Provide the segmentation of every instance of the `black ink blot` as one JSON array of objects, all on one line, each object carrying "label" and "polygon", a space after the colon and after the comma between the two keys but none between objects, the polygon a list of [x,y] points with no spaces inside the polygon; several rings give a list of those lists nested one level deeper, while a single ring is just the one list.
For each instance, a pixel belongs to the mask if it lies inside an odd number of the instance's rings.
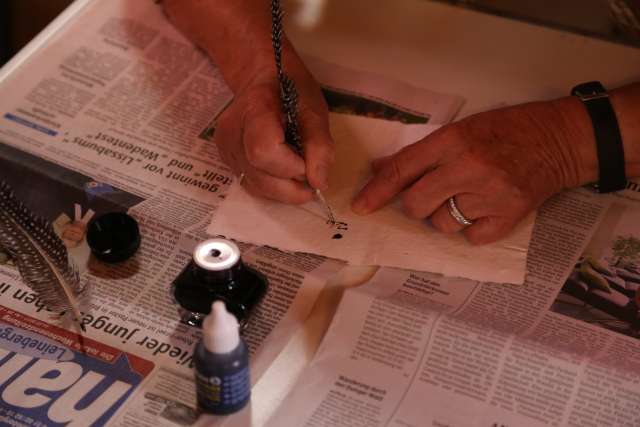
[{"label": "black ink blot", "polygon": [[338,233],[336,234],[334,234],[332,238],[335,239],[341,239],[343,237],[342,234]]}]

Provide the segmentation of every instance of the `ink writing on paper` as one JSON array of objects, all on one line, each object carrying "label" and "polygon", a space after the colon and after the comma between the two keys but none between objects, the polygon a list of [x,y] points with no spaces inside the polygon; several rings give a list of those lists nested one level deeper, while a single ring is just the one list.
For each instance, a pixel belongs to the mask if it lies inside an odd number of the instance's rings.
[{"label": "ink writing on paper", "polygon": [[342,239],[344,236],[344,232],[348,231],[348,224],[344,222],[336,221],[327,221],[328,226],[329,225],[337,231],[339,231],[332,236],[332,239],[337,239],[335,240]]}]

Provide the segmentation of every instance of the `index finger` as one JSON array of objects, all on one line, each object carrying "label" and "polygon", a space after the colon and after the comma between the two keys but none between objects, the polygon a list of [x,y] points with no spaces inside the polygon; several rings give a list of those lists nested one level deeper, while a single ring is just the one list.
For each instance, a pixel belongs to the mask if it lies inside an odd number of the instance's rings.
[{"label": "index finger", "polygon": [[429,170],[437,166],[439,155],[437,146],[426,140],[422,140],[404,148],[389,158],[385,160],[383,164],[356,197],[352,203],[352,209],[356,214],[364,215],[376,211],[385,205],[396,195],[414,182]]},{"label": "index finger", "polygon": [[326,190],[328,186],[329,170],[335,159],[335,154],[333,142],[329,129],[328,117],[328,113],[323,114],[308,110],[303,110],[300,115],[301,123],[301,134],[304,144],[304,152],[306,164],[306,173],[310,186],[315,189]]}]

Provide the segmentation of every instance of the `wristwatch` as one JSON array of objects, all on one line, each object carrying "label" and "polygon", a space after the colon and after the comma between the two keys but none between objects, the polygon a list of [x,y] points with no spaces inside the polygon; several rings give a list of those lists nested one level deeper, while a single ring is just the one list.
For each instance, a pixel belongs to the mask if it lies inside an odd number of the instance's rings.
[{"label": "wristwatch", "polygon": [[606,90],[600,82],[592,81],[575,86],[570,94],[577,97],[584,103],[592,122],[596,143],[599,172],[599,178],[598,183],[593,185],[597,192],[604,193],[623,190],[627,183],[622,139],[617,119]]}]

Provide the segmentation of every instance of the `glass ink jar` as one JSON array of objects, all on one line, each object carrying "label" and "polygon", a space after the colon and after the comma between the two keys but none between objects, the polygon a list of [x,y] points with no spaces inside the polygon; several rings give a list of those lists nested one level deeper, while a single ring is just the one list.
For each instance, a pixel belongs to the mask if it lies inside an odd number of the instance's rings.
[{"label": "glass ink jar", "polygon": [[212,303],[217,300],[223,301],[229,311],[237,318],[240,325],[244,327],[251,312],[264,296],[268,285],[268,280],[264,275],[242,262],[240,250],[236,244],[226,239],[217,238],[204,241],[197,245],[194,250],[192,260],[177,277],[172,284],[173,296],[182,309],[181,315],[183,323],[193,326],[200,327],[205,316],[210,313]]}]

